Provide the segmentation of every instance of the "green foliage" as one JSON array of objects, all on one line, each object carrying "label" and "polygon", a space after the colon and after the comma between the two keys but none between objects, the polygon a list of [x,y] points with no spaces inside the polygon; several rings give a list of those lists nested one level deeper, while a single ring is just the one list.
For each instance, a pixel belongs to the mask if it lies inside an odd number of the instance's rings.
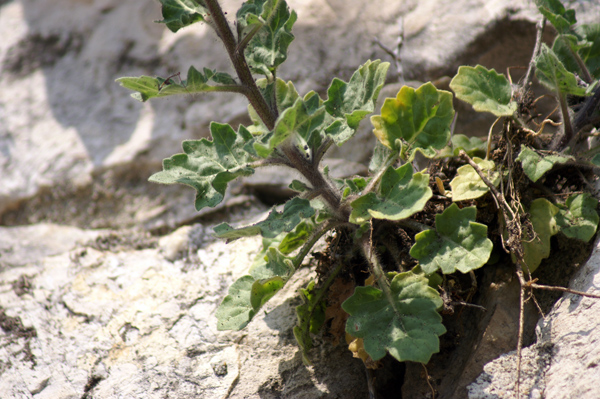
[{"label": "green foliage", "polygon": [[267,0],[247,0],[237,12],[237,30],[239,40],[245,40],[249,34],[251,38],[244,51],[248,65],[253,73],[262,74],[270,78],[274,75],[276,68],[286,60],[288,47],[294,39],[294,35],[290,32],[297,19],[297,14],[290,10],[286,2],[282,0],[277,1]]},{"label": "green foliage", "polygon": [[[166,79],[158,77],[154,78],[149,76],[133,77],[124,77],[116,80],[125,88],[136,91],[137,92],[130,95],[137,100],[143,102],[155,97],[162,97],[180,94],[188,94],[219,91],[235,91],[236,81],[227,73],[218,72],[204,68],[203,74],[191,66],[188,71],[187,79],[179,82],[173,77]],[[207,83],[212,81],[217,85],[211,85]]]},{"label": "green foliage", "polygon": [[[349,314],[345,332],[363,340],[365,352],[375,361],[389,353],[400,361],[427,362],[439,349],[439,336],[445,332],[438,310],[443,305],[439,291],[449,280],[441,274],[472,272],[489,263],[493,236],[513,253],[523,253],[524,268],[533,273],[551,252],[551,237],[557,233],[586,242],[594,237],[599,222],[598,201],[586,193],[571,193],[564,204],[534,197],[554,191],[560,199],[571,186],[542,187],[548,179],[540,178],[558,163],[568,167],[600,165],[598,151],[592,149],[585,158],[570,148],[571,153],[545,151],[546,143],[563,142],[543,136],[527,101],[527,87],[521,84],[511,85],[505,76],[481,66],[461,66],[449,85],[459,100],[470,103],[477,112],[488,112],[505,120],[499,138],[490,130],[488,140],[451,133],[455,113],[452,93],[437,89],[429,82],[416,89],[403,86],[395,98],[385,98],[380,114],[371,117],[376,143],[369,165],[369,175],[335,179],[319,163],[332,144],[341,145],[354,136],[362,120],[374,110],[390,63],[373,60],[359,67],[347,83],[334,77],[323,100],[315,90],[300,96],[293,83],[277,78],[277,68],[287,59],[297,15],[284,0],[250,0],[242,4],[232,25],[227,23],[215,0],[161,0],[164,24],[174,32],[198,22],[215,29],[228,52],[237,75],[190,67],[184,81],[176,74],[166,78],[145,76],[117,79],[139,101],[172,95],[225,91],[246,95],[251,123],[236,130],[226,124],[210,123],[211,139],[183,141],[183,152],[163,160],[163,170],[149,178],[155,183],[188,185],[196,190],[195,208],[214,207],[223,200],[228,184],[236,178],[250,175],[261,166],[289,167],[303,177],[288,186],[299,194],[285,203],[281,211],[272,210],[265,219],[250,226],[235,228],[224,222],[214,228],[216,236],[230,241],[260,234],[263,244],[246,274],[232,284],[216,313],[219,330],[238,330],[246,326],[268,300],[281,290],[321,237],[335,227],[337,241],[330,240],[329,256],[322,256],[317,279],[299,292],[303,303],[296,308],[298,324],[293,330],[307,365],[312,333],[317,334],[324,324],[328,299],[335,295],[333,282],[341,269],[357,282],[354,258],[359,247],[364,257],[359,273],[369,270],[374,286],[347,286],[344,296],[338,293],[336,308],[354,290],[354,294],[340,306]],[[534,61],[537,79],[557,96],[568,146],[584,141],[578,130],[597,122],[596,92],[600,73],[600,23],[576,26],[575,13],[556,0],[536,0],[537,7],[559,33],[551,49],[544,44]],[[408,255],[394,246],[413,240],[409,253],[419,263],[411,272],[395,273],[387,260]],[[416,152],[433,159],[429,174],[417,169]],[[567,98],[581,108],[572,118],[581,118],[571,125]],[[477,172],[481,172],[502,193],[483,196],[491,190]],[[514,169],[514,160],[519,161],[529,181]],[[342,313],[337,323],[340,336],[346,314]],[[485,209],[479,217],[491,226],[477,223],[478,209]],[[452,201],[444,186],[450,180]],[[468,201],[471,206],[460,208],[457,201]],[[425,225],[435,216],[435,228]],[[434,195],[431,188],[435,186],[441,195]],[[266,76],[255,81],[253,74]],[[395,259],[400,266],[407,259]]]},{"label": "green foliage", "polygon": [[219,124],[214,122],[209,125],[213,141],[203,139],[183,142],[184,154],[177,154],[163,161],[163,171],[156,173],[150,177],[150,181],[163,184],[171,184],[178,183],[190,186],[197,191],[195,203],[196,211],[206,207],[214,207],[223,200],[227,184],[238,177],[251,175],[255,171],[246,164],[253,158],[242,148],[248,137],[241,129],[237,134],[228,124]]},{"label": "green foliage", "polygon": [[254,277],[246,275],[240,278],[230,286],[229,292],[217,310],[216,315],[218,322],[216,327],[220,330],[239,330],[245,327],[248,323],[258,311],[262,305],[268,301],[272,296],[284,286],[285,282],[281,277],[275,277],[263,280],[255,280]]},{"label": "green foliage", "polygon": [[296,313],[298,321],[298,325],[294,327],[293,332],[296,339],[302,351],[303,360],[305,364],[310,364],[307,353],[312,347],[312,341],[309,335],[318,333],[322,326],[325,320],[325,303],[322,299],[323,291],[329,287],[321,288],[317,288],[312,280],[305,289],[301,289],[300,293],[303,304],[296,307]]},{"label": "green foliage", "polygon": [[431,157],[435,155],[435,151],[443,148],[448,142],[450,138],[450,128],[455,113],[452,104],[452,94],[446,91],[438,90],[429,82],[416,89],[406,86],[402,87],[396,98],[386,98],[381,110],[381,115],[371,117],[375,136],[387,147],[394,150],[399,150],[397,140],[403,140],[412,148],[418,148],[427,156]]},{"label": "green foliage", "polygon": [[576,23],[575,11],[571,9],[566,9],[559,0],[535,0],[539,10],[557,30],[560,34],[566,32],[572,25]]},{"label": "green foliage", "polygon": [[164,19],[156,22],[164,23],[172,32],[176,32],[180,29],[198,22],[206,22],[209,13],[203,0],[159,0],[162,5],[162,14]]},{"label": "green foliage", "polygon": [[450,86],[458,98],[472,105],[475,110],[479,112],[489,112],[498,117],[503,116],[510,116],[517,110],[517,103],[512,100],[512,92],[510,84],[504,75],[499,74],[493,69],[489,70],[479,64],[475,67],[463,66],[458,68],[458,73],[451,81]]},{"label": "green foliage", "polygon": [[559,232],[555,217],[558,212],[558,208],[542,197],[531,202],[529,209],[530,218],[533,229],[533,235],[529,234],[525,231],[523,243],[523,256],[527,267],[530,273],[534,272],[540,264],[543,259],[547,258],[550,254],[550,241],[551,237]]},{"label": "green foliage", "polygon": [[556,164],[561,164],[567,162],[572,159],[571,157],[556,155],[541,156],[531,149],[522,144],[521,149],[517,160],[521,161],[525,173],[534,183]]},{"label": "green foliage", "polygon": [[585,96],[589,94],[584,87],[580,87],[574,74],[568,71],[558,57],[547,45],[543,44],[541,50],[535,62],[536,68],[536,75],[539,81],[551,90],[559,93],[570,94],[578,96]]},{"label": "green foliage", "polygon": [[[457,174],[450,184],[452,191],[452,197],[453,201],[459,201],[479,198],[489,191],[488,187],[474,169],[471,165],[464,165],[457,169]],[[487,174],[487,178],[496,186],[500,183],[500,174],[494,170],[495,166],[494,162],[476,157],[472,160],[478,165],[481,170]]]},{"label": "green foliage", "polygon": [[387,299],[382,291],[373,287],[356,287],[355,293],[342,304],[342,308],[350,315],[346,328],[347,333],[364,340],[364,348],[374,361],[385,357],[386,351],[399,361],[412,361],[424,363],[428,362],[432,354],[439,352],[439,345],[438,336],[446,332],[441,317],[436,310],[442,306],[442,301],[437,291],[429,287],[427,278],[412,272],[398,273],[390,282],[392,297]]},{"label": "green foliage", "polygon": [[430,274],[440,270],[445,274],[452,273],[457,270],[465,273],[483,266],[489,259],[493,245],[487,237],[487,226],[475,222],[477,211],[475,207],[470,207],[459,209],[456,204],[452,204],[441,214],[436,215],[436,229],[423,231],[414,236],[416,241],[410,251],[410,255],[419,260],[421,267],[425,273]]},{"label": "green foliage", "polygon": [[359,123],[366,116],[374,111],[375,104],[385,80],[386,73],[389,67],[389,63],[377,61],[368,61],[355,72],[348,83],[335,77],[328,89],[328,98],[324,104],[329,115],[328,121],[329,125],[326,130],[328,136],[332,138],[337,145],[341,145],[355,134]]},{"label": "green foliage", "polygon": [[250,226],[234,229],[228,223],[223,223],[215,227],[214,230],[217,237],[232,240],[244,237],[259,235],[268,238],[273,238],[284,232],[289,232],[305,219],[311,218],[315,214],[315,210],[310,206],[310,201],[296,197],[286,203],[282,213],[278,213],[273,209],[265,220]]},{"label": "green foliage", "polygon": [[420,173],[413,174],[412,165],[408,163],[397,169],[389,167],[383,175],[377,194],[371,192],[355,200],[351,204],[353,209],[350,218],[351,223],[361,224],[373,217],[378,219],[399,220],[407,218],[423,209],[432,194],[431,190],[428,186],[429,175]]},{"label": "green foliage", "polygon": [[486,141],[485,141],[478,137],[468,137],[462,134],[454,134],[451,138],[451,145],[444,148],[437,154],[436,158],[454,157],[458,156],[461,150],[462,150],[470,156],[480,157],[485,156],[486,150]]},{"label": "green foliage", "polygon": [[259,156],[266,158],[281,144],[293,134],[297,133],[306,142],[310,142],[312,146],[320,144],[320,138],[317,132],[311,141],[310,135],[323,124],[325,115],[325,109],[318,95],[314,92],[310,92],[303,98],[297,98],[293,105],[287,108],[278,117],[274,130],[256,139],[253,144],[254,148]]},{"label": "green foliage", "polygon": [[599,216],[596,210],[598,205],[598,200],[592,197],[587,193],[573,195],[569,197],[564,205],[558,205],[559,210],[556,216],[556,220],[561,232],[568,237],[578,239],[582,241],[587,242],[594,236],[599,222]]}]

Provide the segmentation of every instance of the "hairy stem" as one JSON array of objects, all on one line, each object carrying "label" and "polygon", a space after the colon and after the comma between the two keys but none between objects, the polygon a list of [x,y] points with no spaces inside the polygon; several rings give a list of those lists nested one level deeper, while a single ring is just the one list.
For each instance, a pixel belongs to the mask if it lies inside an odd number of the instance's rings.
[{"label": "hairy stem", "polygon": [[298,269],[301,264],[306,256],[311,250],[317,241],[326,233],[330,230],[340,225],[340,223],[335,221],[329,221],[320,226],[316,231],[314,231],[310,237],[302,247],[299,252],[294,258],[293,263],[294,269]]},{"label": "hairy stem", "polygon": [[371,270],[374,275],[378,285],[387,301],[392,307],[396,314],[400,314],[396,306],[390,284],[376,255],[374,252],[369,232],[366,232],[362,237],[360,241],[361,249],[370,266]]},{"label": "hairy stem", "polygon": [[339,191],[333,187],[331,183],[325,179],[325,177],[318,168],[318,165],[314,165],[311,161],[306,159],[300,152],[296,146],[291,143],[285,143],[280,147],[295,169],[296,169],[305,177],[315,190],[319,191],[322,197],[340,221],[347,221],[350,213],[348,209],[342,209],[341,204],[341,197]]},{"label": "hairy stem", "polygon": [[245,58],[243,51],[238,51],[238,46],[232,31],[229,26],[218,0],[205,0],[207,8],[209,9],[217,33],[224,45],[228,53],[230,59],[242,84],[246,89],[244,93],[255,110],[268,129],[273,130],[277,116],[277,110],[269,107],[258,88],[247,64]]}]

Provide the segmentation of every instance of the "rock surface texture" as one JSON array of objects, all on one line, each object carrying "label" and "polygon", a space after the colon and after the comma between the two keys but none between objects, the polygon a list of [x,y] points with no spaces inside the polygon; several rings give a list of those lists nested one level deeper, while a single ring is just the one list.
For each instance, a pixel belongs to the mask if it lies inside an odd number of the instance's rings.
[{"label": "rock surface texture", "polygon": [[[528,398],[554,398],[558,399],[577,398],[593,398],[598,396],[598,387],[597,383],[600,379],[600,300],[565,294],[555,305],[550,313],[540,320],[536,328],[537,342],[523,351],[521,392]],[[500,399],[517,397],[515,389],[517,356],[515,352],[511,352],[486,365],[482,374],[468,387],[470,399]],[[587,263],[581,267],[573,277],[569,288],[580,291],[596,294],[600,294],[600,240]]]},{"label": "rock surface texture", "polygon": [[[317,344],[311,353],[314,365],[305,367],[293,336],[298,289],[315,275],[307,268],[300,271],[242,332],[217,332],[215,311],[231,283],[246,272],[260,244],[252,237],[229,245],[211,238],[212,225],[224,220],[247,223],[264,214],[267,206],[287,195],[287,180],[270,171],[233,184],[227,198],[216,208],[195,212],[190,188],[151,185],[146,178],[160,169],[162,159],[181,151],[181,140],[207,137],[209,122],[247,123],[245,98],[232,95],[181,96],[140,104],[113,80],[122,76],[183,74],[190,65],[230,71],[223,47],[205,26],[190,27],[175,35],[153,21],[161,18],[159,4],[152,1],[88,0],[0,0],[0,210],[0,398],[70,399],[165,398],[367,398],[365,367],[343,345]],[[528,63],[534,41],[537,14],[531,1],[409,0],[288,0],[299,16],[289,58],[278,75],[294,82],[301,94],[311,89],[324,92],[334,75],[347,80],[356,67],[369,59],[391,59],[372,39],[392,47],[398,38],[400,17],[404,19],[403,80],[412,81],[436,80],[442,89],[460,64],[481,64],[501,71]],[[538,344],[525,350],[524,383],[531,397],[597,399],[592,381],[600,381],[600,302],[565,296],[539,325]],[[331,151],[327,162],[337,177],[363,173],[374,141],[366,122],[353,142]],[[513,354],[494,360],[468,391],[472,398],[505,398],[514,378],[503,370],[514,370]],[[571,284],[574,289],[597,291],[600,284],[600,252],[598,248]],[[461,109],[456,132],[468,134],[490,120]],[[572,4],[583,22],[600,19],[600,6],[583,0]],[[382,97],[396,95],[399,76],[391,67]],[[482,364],[456,377],[466,387],[465,376],[478,374]],[[241,1],[222,1],[231,16]],[[464,387],[451,397],[467,397]]]}]

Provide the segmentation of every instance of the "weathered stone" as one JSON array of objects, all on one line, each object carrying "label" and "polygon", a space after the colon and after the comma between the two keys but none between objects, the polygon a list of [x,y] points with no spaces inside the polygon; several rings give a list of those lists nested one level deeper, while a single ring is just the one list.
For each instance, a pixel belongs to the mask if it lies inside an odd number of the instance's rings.
[{"label": "weathered stone", "polygon": [[[178,397],[223,397],[230,389],[232,398],[258,397],[259,393],[298,398],[324,397],[330,394],[345,397],[364,390],[362,365],[344,348],[325,347],[324,352],[315,356],[315,368],[304,368],[293,335],[296,300],[290,299],[312,274],[306,268],[298,272],[283,291],[267,305],[244,332],[221,332],[216,329],[215,309],[234,280],[245,273],[259,247],[260,238],[238,240],[234,246],[220,241],[212,242],[199,235],[193,237],[192,231],[201,227],[185,227],[160,240],[159,248],[108,252],[82,246],[67,252],[38,258],[26,265],[13,267],[0,273],[2,319],[0,391],[10,397],[63,399],[86,394],[96,398],[135,397],[139,398]],[[199,263],[189,264],[188,256],[174,261],[181,249],[180,240],[200,247],[195,255]],[[11,282],[23,273],[27,274],[31,287],[27,293],[21,294],[12,289]],[[7,331],[5,319],[13,320],[11,325],[20,327]],[[338,383],[353,375],[346,383]]]},{"label": "weathered stone", "polygon": [[[521,392],[532,398],[564,399],[569,398],[594,399],[598,397],[598,388],[594,381],[600,381],[600,370],[598,366],[600,359],[600,300],[582,297],[571,294],[566,294],[556,303],[551,312],[539,321],[537,328],[537,343],[523,350]],[[469,399],[517,398],[515,389],[517,356],[515,350],[485,365],[484,371],[469,388]],[[568,288],[594,294],[600,294],[600,240],[588,262],[580,268],[572,279]]]}]

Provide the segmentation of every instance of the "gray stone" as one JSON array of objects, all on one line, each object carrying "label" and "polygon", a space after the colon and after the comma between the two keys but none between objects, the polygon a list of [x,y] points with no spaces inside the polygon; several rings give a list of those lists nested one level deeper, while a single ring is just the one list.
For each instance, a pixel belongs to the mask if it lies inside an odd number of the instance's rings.
[{"label": "gray stone", "polygon": [[[259,247],[260,238],[241,239],[232,246],[216,240],[200,246],[196,255],[198,263],[186,266],[190,260],[171,256],[195,227],[186,227],[162,238],[158,248],[109,252],[81,246],[70,251],[37,259],[29,266],[15,266],[0,273],[2,324],[8,318],[19,326],[1,336],[0,355],[1,360],[0,390],[7,397],[79,398],[86,392],[94,398],[134,397],[139,398],[159,398],[170,396],[181,398],[221,398],[229,391],[232,398],[258,397],[260,392],[297,398],[324,397],[330,394],[346,398],[351,392],[363,389],[363,373],[360,361],[353,362],[349,351],[341,347],[327,349],[317,357],[314,368],[305,368],[293,337],[292,329],[296,322],[294,293],[313,276],[308,269],[302,269],[243,332],[221,332],[216,329],[215,309],[234,280],[245,273]],[[11,279],[22,273],[27,273],[32,287],[26,294],[20,294],[11,288]],[[355,382],[338,382],[355,373]]]},{"label": "gray stone", "polygon": [[[539,321],[537,328],[537,343],[523,350],[521,392],[530,398],[541,397],[549,399],[562,399],[570,398],[593,399],[598,398],[598,387],[595,382],[600,381],[600,369],[598,365],[600,361],[600,300],[578,296],[566,293],[554,306],[551,312]],[[485,365],[484,371],[469,388],[469,399],[493,399],[516,398],[515,384],[516,378],[516,353],[513,351]],[[572,279],[568,288],[594,294],[600,294],[600,240],[587,263],[580,267]]]}]

